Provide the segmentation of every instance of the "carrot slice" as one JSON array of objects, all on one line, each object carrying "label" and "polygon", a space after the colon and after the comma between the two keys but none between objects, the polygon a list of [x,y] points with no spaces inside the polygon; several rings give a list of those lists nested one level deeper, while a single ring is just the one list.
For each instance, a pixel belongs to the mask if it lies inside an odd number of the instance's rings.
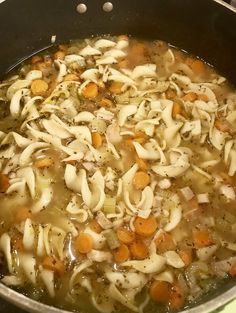
[{"label": "carrot slice", "polygon": [[130,247],[130,250],[133,258],[138,260],[142,260],[148,257],[149,253],[148,248],[145,243],[144,243],[141,241],[136,241],[132,243]]},{"label": "carrot slice", "polygon": [[0,173],[0,192],[5,192],[8,188],[10,185],[8,176],[4,174]]},{"label": "carrot slice", "polygon": [[48,83],[45,81],[41,79],[37,79],[33,81],[31,85],[31,91],[34,96],[45,96],[46,93],[49,87]]},{"label": "carrot slice", "polygon": [[115,94],[119,94],[123,91],[122,90],[123,83],[117,82],[112,82],[112,83],[109,88],[109,91]]},{"label": "carrot slice", "polygon": [[197,100],[198,97],[196,93],[192,92],[190,92],[186,94],[181,98],[185,101],[189,101],[192,102],[196,100]]},{"label": "carrot slice", "polygon": [[121,263],[127,261],[130,257],[130,252],[128,246],[124,244],[123,244],[119,246],[114,253],[114,258],[116,263]]},{"label": "carrot slice", "polygon": [[165,94],[167,99],[174,100],[172,99],[176,98],[177,94],[175,90],[169,88],[166,92]]},{"label": "carrot slice", "polygon": [[132,244],[130,243],[134,242],[135,238],[135,233],[128,229],[124,227],[119,227],[117,230],[117,236],[120,241],[125,244]]},{"label": "carrot slice", "polygon": [[13,241],[13,246],[16,251],[21,252],[24,250],[23,242],[23,238],[19,236]]},{"label": "carrot slice", "polygon": [[82,254],[86,254],[90,252],[93,248],[93,241],[92,237],[88,234],[84,233],[80,233],[75,239],[74,243],[74,247],[76,251]]},{"label": "carrot slice", "polygon": [[135,151],[135,148],[133,144],[133,140],[129,139],[125,139],[122,143],[123,147],[131,151]]},{"label": "carrot slice", "polygon": [[193,229],[193,239],[194,243],[197,248],[200,248],[208,246],[212,244],[212,238],[208,230],[199,230],[195,229],[194,231]]},{"label": "carrot slice", "polygon": [[137,171],[133,179],[133,183],[134,187],[138,190],[140,189],[144,189],[145,187],[149,185],[150,181],[150,177],[149,176],[146,172],[142,171],[139,171],[138,173]]},{"label": "carrot slice", "polygon": [[174,102],[172,112],[172,117],[175,118],[176,118],[177,115],[181,114],[182,109],[180,104],[176,102]]},{"label": "carrot slice", "polygon": [[98,95],[98,87],[95,83],[91,82],[87,84],[83,89],[81,93],[82,93],[83,97],[87,98],[88,99],[93,99],[97,97]]},{"label": "carrot slice", "polygon": [[51,67],[53,63],[53,61],[51,57],[49,56],[44,56],[44,62],[46,66],[47,67]]},{"label": "carrot slice", "polygon": [[168,282],[162,281],[154,281],[151,285],[150,290],[149,290],[151,298],[153,301],[167,305],[169,301],[171,290],[171,286]]},{"label": "carrot slice", "polygon": [[64,81],[78,81],[79,79],[79,77],[75,74],[71,73],[64,76]]},{"label": "carrot slice", "polygon": [[228,122],[227,121],[223,121],[218,119],[216,119],[214,125],[217,129],[223,132],[229,132],[230,130],[230,126]]},{"label": "carrot slice", "polygon": [[127,59],[126,59],[119,61],[117,64],[118,67],[124,69],[122,68],[127,68],[129,65],[129,63]]},{"label": "carrot slice", "polygon": [[155,243],[158,250],[158,251],[162,253],[169,250],[175,250],[176,247],[173,241],[172,237],[169,233],[163,232],[155,239]]},{"label": "carrot slice", "polygon": [[194,73],[199,74],[197,75],[202,74],[205,72],[205,64],[200,60],[194,60],[191,65],[191,67]]},{"label": "carrot slice", "polygon": [[236,275],[236,263],[232,265],[229,271],[229,275],[233,277],[235,277]]},{"label": "carrot slice", "polygon": [[60,50],[55,53],[54,54],[54,59],[64,60],[65,56],[65,51]]},{"label": "carrot slice", "polygon": [[65,271],[65,266],[63,262],[52,256],[46,256],[43,261],[42,264],[42,266],[46,269],[50,270],[57,273],[57,274],[62,275]]},{"label": "carrot slice", "polygon": [[100,148],[102,145],[102,141],[103,143],[102,137],[99,133],[95,132],[93,132],[92,135],[92,143],[95,148]]},{"label": "carrot slice", "polygon": [[112,107],[113,104],[111,100],[107,98],[103,98],[99,103],[100,106],[105,107]]},{"label": "carrot slice", "polygon": [[208,96],[204,94],[198,94],[198,100],[201,100],[205,102],[208,102],[209,100]]},{"label": "carrot slice", "polygon": [[90,228],[95,232],[97,233],[101,233],[102,229],[103,230],[99,223],[98,223],[96,219],[94,219],[90,221],[89,224]]},{"label": "carrot slice", "polygon": [[146,161],[138,157],[138,155],[135,155],[135,161],[138,165],[140,170],[145,171],[148,169],[148,165]]},{"label": "carrot slice", "polygon": [[32,217],[32,213],[31,210],[27,207],[22,207],[16,212],[15,219],[16,223],[20,223],[24,221],[28,218],[31,218]]},{"label": "carrot slice", "polygon": [[31,63],[33,64],[37,64],[35,63],[39,62],[43,61],[43,58],[40,56],[36,55],[31,58]]},{"label": "carrot slice", "polygon": [[183,291],[179,285],[175,284],[172,288],[170,293],[169,302],[169,308],[172,310],[177,310],[181,308],[184,304],[185,300],[185,297]]},{"label": "carrot slice", "polygon": [[139,235],[144,237],[148,237],[152,236],[155,232],[157,228],[157,222],[154,216],[150,216],[146,219],[140,217],[136,217],[134,224],[135,232]]},{"label": "carrot slice", "polygon": [[219,174],[226,183],[232,185],[233,183],[233,178],[230,176],[225,172],[220,172],[220,174]]},{"label": "carrot slice", "polygon": [[46,157],[48,158],[39,159],[34,162],[34,166],[38,168],[41,168],[48,167],[52,166],[54,162],[52,158]]},{"label": "carrot slice", "polygon": [[185,265],[185,266],[189,266],[191,264],[193,260],[193,256],[192,249],[183,249],[178,252],[178,253],[181,258],[183,261]]}]

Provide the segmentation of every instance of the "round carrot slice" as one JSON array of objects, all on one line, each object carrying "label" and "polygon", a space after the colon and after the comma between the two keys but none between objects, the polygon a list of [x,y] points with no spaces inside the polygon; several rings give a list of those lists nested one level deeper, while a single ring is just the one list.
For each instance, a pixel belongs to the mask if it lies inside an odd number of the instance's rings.
[{"label": "round carrot slice", "polygon": [[117,236],[120,241],[125,244],[131,244],[135,239],[135,233],[130,230],[127,229],[123,227],[121,227],[117,229]]},{"label": "round carrot slice", "polygon": [[171,289],[171,285],[167,282],[163,281],[154,281],[151,286],[150,289],[150,295],[153,301],[164,304],[168,304],[170,296]]},{"label": "round carrot slice", "polygon": [[130,252],[128,246],[124,244],[121,244],[119,248],[118,247],[114,253],[114,258],[116,263],[121,263],[127,261],[130,257]]},{"label": "round carrot slice", "polygon": [[132,255],[134,259],[141,260],[142,260],[148,257],[149,253],[147,246],[141,241],[136,241],[131,244],[130,249]]},{"label": "round carrot slice", "polygon": [[88,234],[85,233],[81,233],[75,238],[74,245],[75,250],[82,254],[86,254],[90,252],[93,248],[93,241],[92,237]]},{"label": "round carrot slice", "polygon": [[89,83],[83,88],[82,93],[83,96],[88,99],[93,99],[97,97],[98,95],[98,87],[95,83],[91,82],[92,83]]},{"label": "round carrot slice", "polygon": [[173,285],[170,293],[169,302],[169,308],[172,310],[177,310],[181,308],[183,306],[185,301],[185,297],[183,291],[179,285],[175,284],[176,285]]},{"label": "round carrot slice", "polygon": [[133,184],[135,188],[139,190],[140,189],[144,189],[148,184],[149,186],[150,181],[150,177],[149,176],[146,172],[140,171],[138,173],[137,171],[133,179]]},{"label": "round carrot slice", "polygon": [[146,219],[140,217],[136,217],[134,224],[135,232],[139,235],[144,237],[148,237],[152,236],[155,232],[157,228],[157,222],[154,216],[150,216]]},{"label": "round carrot slice", "polygon": [[56,272],[61,275],[65,272],[65,267],[64,263],[60,260],[59,260],[52,256],[46,256],[43,261],[42,264],[42,266],[46,269],[50,270],[54,272]]}]

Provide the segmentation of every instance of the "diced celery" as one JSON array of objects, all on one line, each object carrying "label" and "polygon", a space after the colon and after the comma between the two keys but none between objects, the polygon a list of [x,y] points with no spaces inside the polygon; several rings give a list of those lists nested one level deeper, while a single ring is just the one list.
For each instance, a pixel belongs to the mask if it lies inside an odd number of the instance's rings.
[{"label": "diced celery", "polygon": [[104,202],[103,211],[106,215],[107,214],[115,213],[116,207],[116,198],[106,197],[106,198]]}]

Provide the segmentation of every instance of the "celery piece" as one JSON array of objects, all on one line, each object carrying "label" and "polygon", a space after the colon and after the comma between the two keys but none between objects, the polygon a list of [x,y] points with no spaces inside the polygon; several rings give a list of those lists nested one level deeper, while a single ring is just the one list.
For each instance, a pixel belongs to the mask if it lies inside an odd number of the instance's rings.
[{"label": "celery piece", "polygon": [[116,209],[116,198],[106,197],[104,202],[103,211],[106,214],[110,214],[115,213]]}]

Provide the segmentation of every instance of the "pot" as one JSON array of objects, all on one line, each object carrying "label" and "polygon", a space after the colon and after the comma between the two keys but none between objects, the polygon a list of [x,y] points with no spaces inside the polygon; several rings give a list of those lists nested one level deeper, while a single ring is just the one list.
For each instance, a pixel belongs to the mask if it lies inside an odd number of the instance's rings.
[{"label": "pot", "polygon": [[[79,5],[79,0],[42,0],[38,1],[28,0],[17,1],[13,0],[6,0],[0,3],[0,76],[3,76],[23,60],[39,51],[52,46],[54,39],[56,44],[70,40],[109,33],[112,35],[125,33],[137,37],[148,39],[160,39],[168,42],[177,47],[200,57],[216,68],[223,75],[227,77],[232,84],[236,85],[236,10],[220,0],[152,0],[147,1],[135,0],[128,0],[124,1],[114,0],[110,3],[105,3],[105,0],[84,0],[84,5]],[[215,310],[233,299],[236,293],[235,280],[227,280],[216,290],[209,294],[191,308],[183,312],[193,313],[202,312],[206,313]],[[20,294],[1,284],[0,285],[0,297],[29,312],[66,313],[65,311],[39,303]]]}]

